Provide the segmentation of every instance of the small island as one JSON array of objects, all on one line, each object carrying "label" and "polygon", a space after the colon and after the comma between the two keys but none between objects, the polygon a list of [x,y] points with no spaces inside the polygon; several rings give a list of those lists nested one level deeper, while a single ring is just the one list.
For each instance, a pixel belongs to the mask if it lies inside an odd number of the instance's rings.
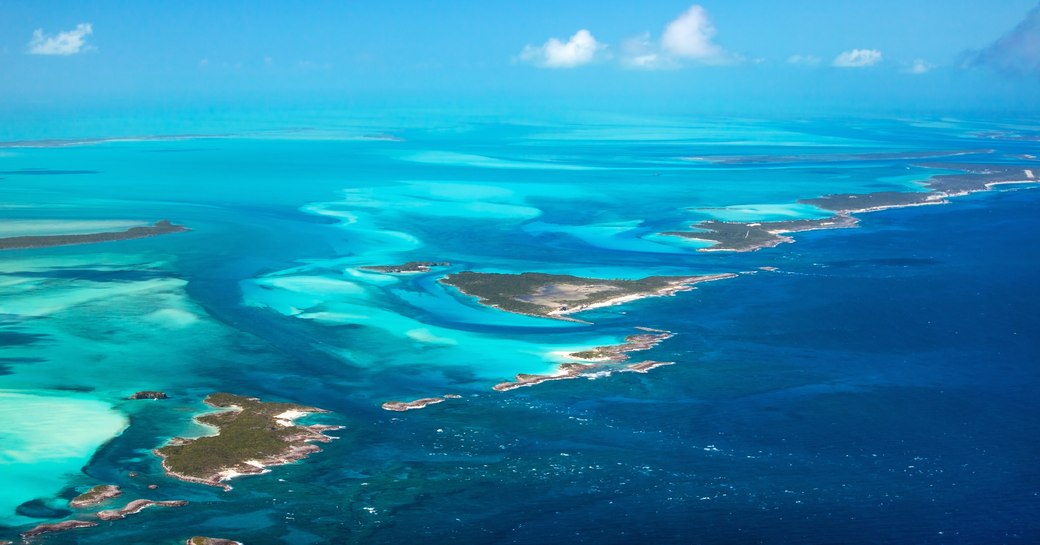
[{"label": "small island", "polygon": [[287,464],[302,459],[321,450],[314,442],[326,443],[335,438],[323,432],[342,428],[338,426],[294,424],[297,418],[313,413],[326,413],[326,410],[289,403],[263,402],[259,399],[218,392],[207,397],[204,402],[213,407],[224,410],[196,417],[196,422],[217,428],[216,435],[189,439],[176,437],[166,445],[153,451],[162,461],[162,466],[168,475],[182,480],[230,489],[225,482],[238,476],[265,473],[267,467]]},{"label": "small island", "polygon": [[674,335],[670,332],[647,328],[637,328],[645,332],[628,336],[622,344],[596,347],[592,349],[567,354],[571,358],[583,361],[560,363],[553,374],[517,374],[513,380],[496,384],[491,389],[501,392],[534,385],[550,381],[574,379],[582,377],[593,378],[610,375],[614,372],[632,372],[645,373],[655,368],[674,363],[648,360],[636,363],[629,363],[631,352],[649,350]]},{"label": "small island", "polygon": [[694,284],[735,277],[732,273],[695,276],[653,276],[637,280],[585,278],[567,275],[528,272],[519,274],[487,273],[467,271],[448,275],[438,281],[444,284],[454,287],[464,294],[476,297],[480,303],[509,312],[539,317],[578,321],[565,315],[612,305],[616,305],[643,298],[672,295],[677,292],[691,290]]},{"label": "small island", "polygon": [[185,541],[185,545],[244,545],[240,542],[222,538],[217,538],[198,536],[194,536]]},{"label": "small island", "polygon": [[98,485],[71,500],[69,505],[74,508],[80,509],[98,505],[109,499],[115,498],[123,494],[118,486],[112,485]]},{"label": "small island", "polygon": [[406,402],[398,401],[387,401],[380,406],[385,410],[403,412],[409,410],[421,409],[433,404],[440,403],[450,399],[458,399],[462,397],[455,394],[448,394],[440,397],[434,397],[424,398]]},{"label": "small island", "polygon": [[131,395],[128,399],[135,400],[163,400],[168,399],[168,395],[164,392],[158,391],[140,391]]},{"label": "small island", "polygon": [[134,227],[118,232],[106,232],[82,234],[23,236],[0,238],[0,250],[25,249],[45,248],[50,247],[108,242],[150,237],[168,234],[189,231],[186,227],[173,224],[168,220],[160,220],[152,226],[144,226]]},{"label": "small island", "polygon": [[145,509],[153,506],[162,507],[179,507],[187,505],[189,503],[183,500],[161,501],[156,501],[145,499],[138,499],[130,502],[123,508],[99,511],[95,514],[99,519],[107,521],[121,519],[131,515],[139,513]]},{"label": "small island", "polygon": [[80,528],[93,527],[98,525],[98,522],[78,520],[69,520],[61,522],[41,524],[27,531],[20,534],[23,539],[28,539],[45,534]]},{"label": "small island", "polygon": [[366,266],[359,267],[360,270],[393,274],[406,274],[425,273],[430,272],[433,268],[437,268],[450,266],[449,262],[412,261],[399,265],[388,265]]}]

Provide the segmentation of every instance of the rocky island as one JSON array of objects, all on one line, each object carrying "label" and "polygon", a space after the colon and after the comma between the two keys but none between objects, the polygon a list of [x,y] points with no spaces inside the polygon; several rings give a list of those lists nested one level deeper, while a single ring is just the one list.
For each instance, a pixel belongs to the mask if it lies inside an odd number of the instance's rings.
[{"label": "rocky island", "polygon": [[555,373],[542,375],[536,374],[518,374],[513,381],[501,382],[492,387],[496,391],[506,391],[518,388],[531,386],[549,381],[573,379],[583,377],[593,378],[608,375],[614,372],[634,372],[645,373],[654,368],[674,363],[648,360],[636,363],[629,363],[631,352],[649,350],[674,335],[670,332],[646,328],[638,328],[645,332],[628,336],[622,344],[603,346],[568,354],[570,358],[583,361],[577,362],[566,362],[558,365]]},{"label": "rocky island", "polygon": [[677,292],[691,290],[694,284],[734,277],[731,273],[696,276],[654,276],[636,280],[583,278],[574,276],[528,272],[519,274],[487,273],[467,271],[448,275],[438,281],[444,284],[454,287],[464,294],[477,297],[480,303],[505,311],[539,317],[578,321],[565,315],[601,307],[620,304],[642,298],[671,295]]},{"label": "rocky island", "polygon": [[79,509],[98,505],[109,499],[115,498],[121,495],[122,493],[119,487],[114,485],[98,485],[71,500],[69,504],[71,507]]},{"label": "rocky island", "polygon": [[321,450],[314,442],[329,442],[335,438],[323,433],[342,427],[323,425],[297,425],[294,420],[307,414],[328,412],[321,409],[289,403],[263,402],[259,399],[218,392],[207,397],[204,402],[208,405],[223,410],[196,417],[196,422],[217,428],[216,435],[189,439],[176,437],[166,445],[153,452],[162,459],[162,466],[168,475],[182,480],[230,489],[226,481],[238,476],[264,473],[268,466],[284,465],[302,459]]},{"label": "rocky island", "polygon": [[166,393],[159,391],[139,391],[130,396],[129,399],[134,400],[163,400],[168,399],[168,395]]},{"label": "rocky island", "polygon": [[399,401],[387,401],[380,406],[385,410],[402,412],[408,410],[421,409],[430,405],[440,403],[450,399],[458,399],[462,397],[455,394],[449,394],[439,397],[435,397],[423,398],[412,401],[405,402]]},{"label": "rocky island", "polygon": [[413,261],[398,265],[363,266],[358,268],[366,271],[396,274],[423,273],[429,272],[434,268],[451,266],[449,262]]},{"label": "rocky island", "polygon": [[244,545],[240,542],[221,538],[216,538],[199,536],[195,536],[188,539],[185,543],[185,545]]},{"label": "rocky island", "polygon": [[107,521],[121,519],[131,515],[139,513],[145,509],[153,506],[164,507],[180,507],[185,505],[189,502],[183,500],[161,501],[156,501],[145,499],[139,499],[129,502],[124,508],[99,511],[95,514],[99,519]]},{"label": "rocky island", "polygon": [[78,520],[69,520],[61,522],[41,524],[27,531],[20,534],[24,541],[25,540],[45,534],[73,529],[97,526],[98,522]]},{"label": "rocky island", "polygon": [[124,231],[77,234],[22,236],[0,238],[0,250],[23,249],[44,248],[58,246],[86,244],[126,240],[156,236],[187,231],[190,230],[183,226],[173,224],[168,220],[161,220],[150,226],[133,227]]}]

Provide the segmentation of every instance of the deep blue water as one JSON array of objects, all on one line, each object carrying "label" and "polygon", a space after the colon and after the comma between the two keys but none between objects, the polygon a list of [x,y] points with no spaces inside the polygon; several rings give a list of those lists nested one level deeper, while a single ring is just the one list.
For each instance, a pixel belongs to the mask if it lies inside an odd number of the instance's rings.
[{"label": "deep blue water", "polygon": [[[411,129],[405,143],[231,139],[176,142],[130,144],[30,150],[0,159],[5,171],[42,167],[99,174],[8,175],[3,196],[3,220],[172,219],[192,226],[191,234],[0,255],[4,321],[0,323],[0,389],[50,396],[68,392],[109,403],[130,425],[62,479],[5,492],[29,500],[0,539],[55,516],[65,500],[92,483],[119,483],[129,498],[188,499],[192,504],[45,538],[41,543],[175,543],[193,534],[226,537],[248,543],[400,543],[419,539],[471,543],[1032,543],[1040,541],[1039,399],[1040,375],[1040,190],[984,192],[943,205],[865,214],[859,229],[799,233],[796,243],[746,254],[707,253],[649,242],[645,235],[690,224],[720,206],[778,205],[832,191],[889,191],[908,170],[904,160],[709,167],[679,159],[699,155],[818,153],[840,143],[847,152],[977,148],[966,122],[941,131],[865,120],[845,126],[758,123],[696,130],[671,125],[610,127],[568,142],[570,127],[479,126],[461,134]],[[229,391],[330,409],[321,419],[347,426],[321,453],[263,476],[237,479],[231,492],[166,479],[149,451],[172,436],[199,432],[188,423],[211,391]],[[588,312],[589,327],[502,314],[450,296],[429,275],[387,283],[350,275],[354,267],[414,258],[451,260],[454,270],[551,271],[603,276],[758,271],[682,294]],[[538,354],[557,347],[617,341],[639,325],[678,333],[646,356],[677,363],[651,372],[555,382],[504,393],[490,391],[493,382],[549,366]],[[382,400],[460,392],[465,398],[402,414],[380,410]],[[171,401],[141,404],[120,400],[130,391],[154,387],[170,391]],[[304,207],[357,215],[344,226]],[[1001,159],[1031,149],[1019,143],[1001,143]],[[640,141],[653,131],[678,133],[670,140]],[[764,142],[736,144],[760,130]],[[457,344],[423,341],[428,334]]]}]

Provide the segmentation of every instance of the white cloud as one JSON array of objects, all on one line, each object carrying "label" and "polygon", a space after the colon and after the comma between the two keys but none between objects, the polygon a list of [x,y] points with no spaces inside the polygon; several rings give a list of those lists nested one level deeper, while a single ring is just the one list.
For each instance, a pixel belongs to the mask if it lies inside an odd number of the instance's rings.
[{"label": "white cloud", "polygon": [[811,55],[790,55],[786,62],[791,65],[808,66],[816,66],[820,64],[821,60],[819,57]]},{"label": "white cloud", "polygon": [[689,59],[708,64],[725,64],[733,61],[732,56],[712,41],[717,31],[709,18],[707,11],[701,5],[695,5],[668,24],[661,39],[661,46],[663,50],[679,58]]},{"label": "white cloud", "polygon": [[922,59],[917,59],[912,62],[906,70],[907,73],[918,75],[927,73],[935,67],[931,64]]},{"label": "white cloud", "polygon": [[565,43],[556,38],[551,38],[540,46],[526,45],[520,54],[519,60],[548,68],[571,68],[587,64],[594,61],[598,55],[605,50],[607,46],[597,41],[593,35],[586,29],[580,29]]},{"label": "white cloud", "polygon": [[92,25],[88,23],[80,23],[72,30],[61,32],[52,36],[44,34],[42,29],[36,29],[31,40],[28,45],[28,53],[39,55],[71,55],[79,53],[89,47],[86,43],[86,37],[92,34]]},{"label": "white cloud", "polygon": [[701,5],[694,5],[666,25],[659,44],[653,42],[648,32],[626,41],[623,47],[622,63],[630,68],[653,69],[680,67],[680,61],[692,61],[699,64],[714,65],[734,64],[743,61],[743,58],[727,51],[713,41],[716,31],[706,10]]},{"label": "white cloud", "polygon": [[832,65],[836,67],[847,68],[859,68],[872,66],[877,64],[882,61],[883,57],[881,51],[870,49],[854,49],[840,54],[833,60]]}]

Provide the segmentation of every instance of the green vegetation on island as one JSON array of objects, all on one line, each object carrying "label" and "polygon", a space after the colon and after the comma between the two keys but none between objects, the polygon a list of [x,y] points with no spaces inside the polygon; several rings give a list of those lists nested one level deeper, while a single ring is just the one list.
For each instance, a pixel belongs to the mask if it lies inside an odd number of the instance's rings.
[{"label": "green vegetation on island", "polygon": [[330,442],[333,438],[323,433],[340,427],[320,425],[296,425],[294,420],[309,413],[322,413],[328,411],[290,403],[266,402],[253,398],[218,392],[207,397],[204,402],[223,411],[202,415],[196,418],[199,423],[217,428],[217,434],[193,439],[176,438],[154,452],[163,459],[163,467],[169,475],[186,481],[231,488],[222,482],[237,476],[262,473],[267,466],[285,464],[301,459],[321,450],[312,442]]},{"label": "green vegetation on island", "polygon": [[173,224],[167,220],[160,220],[152,226],[144,226],[134,227],[118,232],[107,232],[83,234],[46,235],[32,236],[21,236],[0,238],[0,250],[40,248],[117,241],[155,236],[186,231],[190,230],[183,226]]},{"label": "green vegetation on island", "polygon": [[163,400],[168,399],[168,395],[163,392],[159,391],[140,391],[131,395],[129,399],[134,400]]},{"label": "green vegetation on island", "polygon": [[406,263],[398,265],[389,265],[367,266],[358,267],[362,270],[377,272],[396,274],[407,273],[425,273],[436,267],[446,267],[451,265],[447,262],[410,261]]},{"label": "green vegetation on island", "polygon": [[120,496],[122,492],[118,486],[112,485],[99,485],[92,488],[88,491],[76,497],[70,501],[70,506],[74,508],[83,508],[98,505],[106,500]]},{"label": "green vegetation on island", "polygon": [[695,283],[733,277],[733,274],[723,274],[679,277],[671,276],[652,276],[637,280],[584,278],[576,276],[528,272],[519,274],[487,273],[466,271],[445,276],[439,281],[455,288],[466,295],[475,296],[482,303],[505,311],[548,318],[567,319],[564,315],[646,297],[669,295],[679,291],[690,290]]},{"label": "green vegetation on island", "polygon": [[215,538],[199,536],[195,536],[190,538],[186,541],[186,545],[242,545],[241,542],[220,538]]},{"label": "green vegetation on island", "polygon": [[862,194],[833,194],[811,199],[802,199],[797,202],[807,204],[826,210],[846,213],[875,211],[893,208],[944,203],[945,195],[931,192],[895,192],[887,191]]},{"label": "green vegetation on island", "polygon": [[727,222],[711,220],[698,223],[694,226],[699,231],[677,231],[660,233],[664,235],[716,242],[713,246],[701,250],[708,251],[751,251],[761,248],[772,247],[785,242],[793,242],[791,238],[783,235],[787,233],[821,229],[845,228],[856,226],[857,220],[850,216],[842,214],[828,218],[793,220],[770,222]]}]

